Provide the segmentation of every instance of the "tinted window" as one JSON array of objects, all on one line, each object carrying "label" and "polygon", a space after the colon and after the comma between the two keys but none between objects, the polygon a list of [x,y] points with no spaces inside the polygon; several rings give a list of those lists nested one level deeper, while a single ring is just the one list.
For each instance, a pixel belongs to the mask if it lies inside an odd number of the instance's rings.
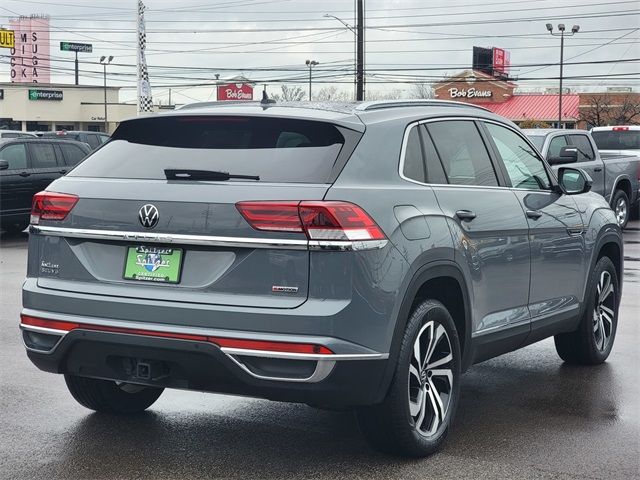
[{"label": "tinted window", "polygon": [[8,169],[13,170],[23,170],[27,168],[27,159],[26,146],[21,143],[19,144],[15,144],[9,145],[0,150],[0,159],[6,160],[9,165]]},{"label": "tinted window", "polygon": [[86,143],[88,143],[93,150],[102,144],[98,135],[94,134],[87,134],[86,137]]},{"label": "tinted window", "polygon": [[547,155],[547,158],[559,157],[561,148],[568,145],[568,142],[565,136],[559,136],[553,138],[550,143]]},{"label": "tinted window", "polygon": [[328,181],[345,139],[334,125],[322,122],[267,117],[246,117],[169,116],[145,118],[121,123],[110,141],[80,164],[70,175],[79,176],[121,178],[165,179],[164,169],[193,169],[219,171],[243,175],[259,175],[261,181],[280,182],[324,183]]},{"label": "tinted window", "polygon": [[54,148],[52,144],[47,142],[32,142],[30,146],[32,156],[33,168],[49,168],[56,167],[57,165],[56,157]]},{"label": "tinted window", "polygon": [[598,149],[603,150],[640,150],[640,131],[636,130],[613,130],[609,131],[595,131],[591,132]]},{"label": "tinted window", "polygon": [[424,154],[426,158],[427,178],[427,183],[438,184],[447,184],[448,182],[447,178],[435,147],[429,133],[423,125],[422,128],[422,135],[424,150]]},{"label": "tinted window", "polygon": [[102,144],[107,142],[110,138],[110,136],[101,134],[98,134],[98,137],[101,143]]},{"label": "tinted window", "polygon": [[405,151],[403,173],[405,177],[424,183],[426,181],[424,160],[423,158],[418,127],[414,126],[410,131],[407,140]]},{"label": "tinted window", "polygon": [[450,184],[497,186],[498,181],[485,146],[475,124],[469,121],[448,121],[430,123],[427,127],[438,153]]},{"label": "tinted window", "polygon": [[534,189],[550,189],[550,181],[542,161],[528,143],[516,133],[508,128],[493,124],[487,123],[486,126],[497,148],[500,157],[505,167],[513,187],[517,188]]},{"label": "tinted window", "polygon": [[66,165],[74,166],[80,162],[86,155],[82,149],[78,146],[70,143],[62,143],[59,145],[63,153]]},{"label": "tinted window", "polygon": [[587,161],[591,161],[595,159],[595,154],[592,147],[591,143],[586,135],[570,135],[569,137],[573,145],[577,148],[578,152],[578,161],[581,162]]}]

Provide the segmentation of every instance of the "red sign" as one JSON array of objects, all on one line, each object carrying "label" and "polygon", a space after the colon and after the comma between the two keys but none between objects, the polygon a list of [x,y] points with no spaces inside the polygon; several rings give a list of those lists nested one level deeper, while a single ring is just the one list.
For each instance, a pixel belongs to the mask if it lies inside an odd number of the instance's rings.
[{"label": "red sign", "polygon": [[509,75],[510,65],[510,52],[503,49],[494,47],[493,50],[493,71],[505,75]]},{"label": "red sign", "polygon": [[217,88],[217,98],[219,101],[240,100],[253,100],[253,87],[248,84],[237,84],[233,83],[231,84],[219,85]]}]

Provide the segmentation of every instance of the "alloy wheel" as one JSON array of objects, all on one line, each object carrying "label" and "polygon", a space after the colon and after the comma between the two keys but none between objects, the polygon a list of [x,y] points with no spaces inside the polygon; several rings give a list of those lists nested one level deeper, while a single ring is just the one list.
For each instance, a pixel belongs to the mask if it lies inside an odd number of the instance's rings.
[{"label": "alloy wheel", "polygon": [[613,332],[616,296],[614,286],[612,282],[611,275],[608,271],[603,271],[598,282],[596,289],[596,296],[593,317],[593,332],[596,346],[600,351],[604,351],[607,347],[610,341]]},{"label": "alloy wheel", "polygon": [[410,414],[418,433],[427,437],[433,436],[446,419],[452,397],[453,387],[453,352],[448,334],[442,325],[434,321],[430,321],[423,326],[416,338],[409,366],[408,398]]},{"label": "alloy wheel", "polygon": [[615,207],[615,211],[616,219],[619,225],[624,225],[627,219],[628,211],[627,203],[624,198],[619,198],[616,203]]}]

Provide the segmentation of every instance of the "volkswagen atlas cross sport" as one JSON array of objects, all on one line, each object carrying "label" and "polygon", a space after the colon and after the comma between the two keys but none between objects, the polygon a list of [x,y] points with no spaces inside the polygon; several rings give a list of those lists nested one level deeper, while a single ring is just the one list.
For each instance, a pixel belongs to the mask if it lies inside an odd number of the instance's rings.
[{"label": "volkswagen atlas cross sport", "polygon": [[433,453],[444,441],[457,409],[462,372],[473,364],[552,336],[561,359],[567,362],[598,365],[608,357],[615,338],[623,269],[621,231],[606,200],[592,192],[590,177],[578,168],[560,168],[557,177],[515,125],[479,107],[439,101],[346,104],[249,104],[189,109],[121,122],[110,141],[34,198],[30,225],[28,272],[23,291],[22,334],[30,360],[43,371],[64,374],[71,395],[83,406],[101,412],[133,414],[152,406],[165,388],[189,389],[306,403],[319,408],[353,408],[363,431],[375,448],[411,457]]}]

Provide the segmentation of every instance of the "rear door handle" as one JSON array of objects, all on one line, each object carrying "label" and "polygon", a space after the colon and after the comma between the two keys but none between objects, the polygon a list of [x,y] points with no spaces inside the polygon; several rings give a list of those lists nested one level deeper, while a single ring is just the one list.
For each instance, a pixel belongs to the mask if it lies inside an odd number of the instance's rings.
[{"label": "rear door handle", "polygon": [[23,171],[19,173],[19,176],[23,177],[27,177],[31,175],[29,172]]},{"label": "rear door handle", "polygon": [[527,210],[526,212],[526,216],[529,218],[536,220],[540,218],[543,215],[542,212],[531,210]]},{"label": "rear door handle", "polygon": [[458,210],[457,212],[456,210],[456,215],[460,220],[465,221],[470,221],[476,218],[476,214],[472,211],[468,210]]},{"label": "rear door handle", "polygon": [[600,172],[604,169],[601,167],[595,167],[594,170],[594,172]]}]

